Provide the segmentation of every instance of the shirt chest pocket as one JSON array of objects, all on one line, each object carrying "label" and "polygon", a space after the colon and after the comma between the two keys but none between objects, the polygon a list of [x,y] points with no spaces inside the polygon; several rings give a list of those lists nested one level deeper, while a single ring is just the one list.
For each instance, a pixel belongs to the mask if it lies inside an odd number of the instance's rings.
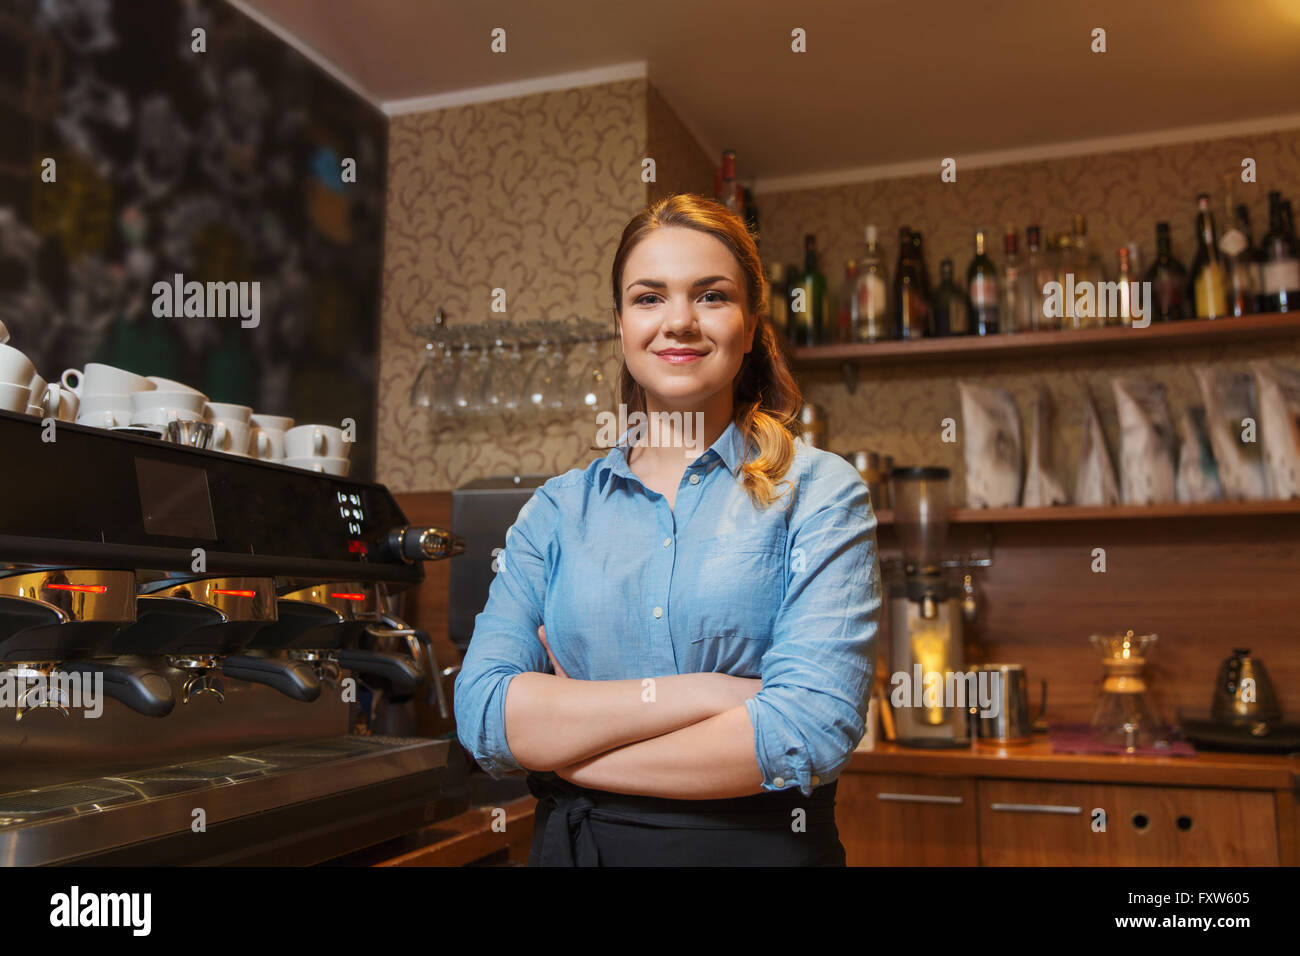
[{"label": "shirt chest pocket", "polygon": [[697,670],[757,676],[761,657],[772,641],[774,621],[785,595],[785,534],[756,529],[728,534],[703,541],[700,546],[701,565],[696,598],[696,618],[690,640]]}]

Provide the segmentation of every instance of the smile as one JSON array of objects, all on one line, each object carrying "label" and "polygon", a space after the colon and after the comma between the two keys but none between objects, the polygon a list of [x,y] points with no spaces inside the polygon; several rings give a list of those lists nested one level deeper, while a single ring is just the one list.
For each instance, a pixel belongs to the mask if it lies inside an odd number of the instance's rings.
[{"label": "smile", "polygon": [[704,353],[688,350],[666,350],[656,353],[661,359],[674,364],[686,364],[700,359],[704,357]]}]

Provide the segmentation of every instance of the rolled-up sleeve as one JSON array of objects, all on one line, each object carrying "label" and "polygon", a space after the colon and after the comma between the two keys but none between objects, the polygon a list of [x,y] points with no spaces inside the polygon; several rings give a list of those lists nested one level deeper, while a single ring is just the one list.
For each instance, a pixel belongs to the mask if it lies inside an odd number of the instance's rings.
[{"label": "rolled-up sleeve", "polygon": [[536,631],[543,621],[549,550],[553,541],[558,511],[544,485],[528,500],[506,535],[505,546],[496,559],[497,569],[484,610],[476,617],[474,630],[454,688],[454,710],[459,739],[482,768],[497,780],[509,772],[523,770],[510,751],[506,736],[505,705],[509,683],[520,673],[549,671],[549,661]]},{"label": "rolled-up sleeve", "polygon": [[753,725],[757,759],[764,778],[762,788],[770,792],[797,786],[805,795],[838,777],[864,733],[866,711],[874,674],[877,636],[882,600],[876,541],[876,521],[865,484],[854,473],[851,480],[828,482],[838,487],[791,531],[787,591],[774,623],[773,642],[761,661],[762,689],[745,703]]}]

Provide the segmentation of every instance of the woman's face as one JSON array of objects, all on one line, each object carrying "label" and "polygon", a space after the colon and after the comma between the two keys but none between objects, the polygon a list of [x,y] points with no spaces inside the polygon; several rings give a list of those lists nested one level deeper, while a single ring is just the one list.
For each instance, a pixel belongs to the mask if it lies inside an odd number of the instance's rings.
[{"label": "woman's face", "polygon": [[622,275],[621,308],[621,335],[626,365],[633,378],[644,388],[650,403],[666,410],[702,410],[707,403],[724,393],[728,396],[745,354],[752,348],[756,322],[747,314],[742,268],[722,242],[707,233],[684,227],[665,227],[652,231],[627,257]]}]

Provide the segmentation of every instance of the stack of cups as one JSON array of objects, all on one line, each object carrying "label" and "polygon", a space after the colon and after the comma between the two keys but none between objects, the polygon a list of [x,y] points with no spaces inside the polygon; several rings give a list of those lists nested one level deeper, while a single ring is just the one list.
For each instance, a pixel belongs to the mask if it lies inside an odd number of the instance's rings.
[{"label": "stack of cups", "polygon": [[245,457],[249,455],[251,431],[252,427],[250,421],[253,411],[251,407],[226,403],[217,403],[207,402],[204,418],[213,425],[211,450]]},{"label": "stack of cups", "polygon": [[61,420],[73,420],[77,414],[76,397],[55,386],[48,385],[45,379],[38,374],[34,365],[23,352],[7,344],[10,335],[4,324],[0,322],[0,409],[27,414],[43,418],[50,414]]},{"label": "stack of cups", "polygon": [[207,397],[197,390],[178,382],[150,376],[151,389],[133,393],[130,398],[132,409],[130,421],[132,426],[146,427],[166,433],[168,424],[174,421],[190,422],[203,421],[203,412]]},{"label": "stack of cups", "polygon": [[148,379],[125,370],[102,364],[92,363],[86,365],[84,370],[70,369],[64,371],[61,377],[60,396],[65,391],[77,400],[79,405],[76,421],[80,424],[106,428],[123,428],[131,426],[137,418],[135,408],[151,406],[152,402],[146,401],[137,406],[135,395],[156,391],[156,385]]},{"label": "stack of cups", "polygon": [[290,429],[284,433],[285,464],[291,466],[338,476],[348,475],[350,446],[344,439],[344,431],[332,426],[317,424],[307,424]]},{"label": "stack of cups", "polygon": [[283,463],[286,456],[285,445],[285,435],[294,425],[293,418],[256,413],[251,416],[250,423],[252,427],[249,454],[258,459]]}]

